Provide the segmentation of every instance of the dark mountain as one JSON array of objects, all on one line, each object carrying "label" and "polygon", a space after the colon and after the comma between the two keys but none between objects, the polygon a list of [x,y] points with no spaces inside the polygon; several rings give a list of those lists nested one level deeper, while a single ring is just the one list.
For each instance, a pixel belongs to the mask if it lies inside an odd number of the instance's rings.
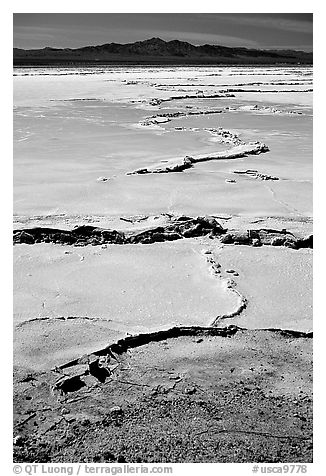
[{"label": "dark mountain", "polygon": [[35,49],[27,50],[14,48],[13,53],[14,66],[45,65],[114,64],[212,64],[313,64],[313,53],[290,50],[267,50],[249,49],[240,47],[234,48],[208,44],[197,46],[179,40],[165,41],[159,38],[152,39],[125,44],[110,43],[96,46],[87,46],[75,49],[67,48],[61,49],[48,47],[41,49]]}]

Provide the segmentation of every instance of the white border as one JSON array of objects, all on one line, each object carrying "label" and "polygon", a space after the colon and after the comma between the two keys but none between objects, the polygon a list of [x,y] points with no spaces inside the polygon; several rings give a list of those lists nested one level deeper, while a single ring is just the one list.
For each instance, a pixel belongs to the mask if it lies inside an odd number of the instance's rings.
[{"label": "white border", "polygon": [[[2,322],[1,343],[1,377],[2,385],[1,400],[2,418],[0,447],[2,451],[3,474],[12,474],[12,293],[12,107],[12,13],[167,13],[171,12],[190,13],[314,13],[314,76],[315,80],[314,107],[314,214],[315,253],[314,292],[314,424],[314,464],[309,466],[308,475],[313,474],[320,475],[324,473],[321,464],[326,459],[323,441],[325,437],[324,387],[325,375],[323,368],[325,343],[323,342],[325,322],[323,298],[323,281],[325,277],[322,266],[325,262],[324,244],[322,240],[324,236],[324,217],[322,213],[324,206],[325,156],[323,143],[324,135],[324,83],[325,43],[324,32],[326,28],[325,10],[323,2],[311,1],[276,0],[272,2],[252,1],[242,2],[238,1],[218,2],[214,1],[198,2],[164,0],[163,2],[135,1],[134,2],[121,0],[115,3],[101,0],[94,2],[60,0],[43,2],[34,0],[27,1],[17,0],[8,5],[1,6],[0,29],[2,50],[5,54],[1,62],[1,85],[2,141],[6,142],[2,150],[1,212],[2,226],[0,247],[1,251],[2,277],[1,285],[2,297],[1,318]],[[177,465],[174,474],[190,474],[199,469],[211,474],[217,474],[220,470],[223,475],[251,474],[251,464],[247,465],[230,464],[194,465]]]}]

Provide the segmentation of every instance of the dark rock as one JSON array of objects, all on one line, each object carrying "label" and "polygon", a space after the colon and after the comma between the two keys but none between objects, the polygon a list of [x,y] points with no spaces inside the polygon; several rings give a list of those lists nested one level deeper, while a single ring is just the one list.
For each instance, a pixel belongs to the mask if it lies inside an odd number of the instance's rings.
[{"label": "dark rock", "polygon": [[298,239],[296,243],[297,244],[297,248],[313,248],[313,235],[309,235],[308,237],[302,239]]},{"label": "dark rock", "polygon": [[182,236],[180,234],[176,233],[166,233],[164,234],[165,240],[170,241],[179,240],[177,239],[182,239]]},{"label": "dark rock", "polygon": [[276,237],[271,240],[271,245],[274,246],[283,246],[285,243],[286,239],[283,237]]},{"label": "dark rock", "polygon": [[20,435],[18,435],[13,438],[13,444],[16,446],[23,446],[24,442],[24,438]]},{"label": "dark rock", "polygon": [[100,229],[93,227],[95,226],[86,225],[82,225],[80,226],[76,226],[72,231],[72,233],[76,236],[89,237],[95,234],[97,229],[100,234]]},{"label": "dark rock", "polygon": [[19,236],[15,235],[17,236],[16,240],[17,243],[26,244],[34,244],[35,242],[35,241],[34,237],[30,234],[24,231],[22,231]]},{"label": "dark rock", "polygon": [[176,222],[188,221],[192,220],[192,218],[184,215],[182,215],[175,219]]},{"label": "dark rock", "polygon": [[89,362],[89,373],[99,381],[99,382],[104,383],[111,373],[107,366],[103,366],[99,358],[98,358]]},{"label": "dark rock", "polygon": [[164,233],[153,233],[152,238],[154,243],[155,242],[162,242],[166,241],[166,234]]},{"label": "dark rock", "polygon": [[123,244],[126,240],[124,233],[114,230],[100,230],[100,234],[102,238],[102,243],[108,243]]},{"label": "dark rock", "polygon": [[53,388],[55,390],[59,390],[61,393],[66,394],[64,393],[74,392],[80,389],[85,386],[86,386],[84,382],[81,379],[80,375],[76,375],[72,376],[65,376],[56,383]]},{"label": "dark rock", "polygon": [[184,238],[189,238],[199,236],[201,236],[202,227],[201,224],[198,224],[194,225],[185,230],[183,233]]},{"label": "dark rock", "polygon": [[221,242],[226,244],[231,243],[242,245],[249,245],[250,241],[249,236],[247,232],[235,231],[233,231],[221,237]]},{"label": "dark rock", "polygon": [[115,455],[109,451],[105,451],[102,453],[102,457],[104,461],[105,462],[114,462],[115,460]]},{"label": "dark rock", "polygon": [[284,246],[289,247],[287,248],[297,249],[297,244],[295,240],[291,239],[286,239],[284,242]]},{"label": "dark rock", "polygon": [[196,388],[194,387],[187,387],[186,389],[185,387],[184,393],[190,395],[194,394],[196,392]]},{"label": "dark rock", "polygon": [[234,238],[232,234],[228,233],[225,234],[225,235],[220,238],[220,241],[225,244],[230,244],[234,243]]}]

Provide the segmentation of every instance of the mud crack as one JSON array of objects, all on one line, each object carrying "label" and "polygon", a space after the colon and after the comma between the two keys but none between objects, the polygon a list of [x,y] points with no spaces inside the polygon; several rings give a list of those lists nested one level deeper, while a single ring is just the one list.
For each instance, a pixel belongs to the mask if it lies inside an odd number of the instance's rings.
[{"label": "mud crack", "polygon": [[[119,356],[131,349],[152,343],[185,336],[201,337],[210,336],[218,336],[222,338],[231,338],[239,332],[268,332],[277,333],[286,338],[313,338],[313,332],[306,333],[298,331],[278,329],[267,329],[251,330],[233,325],[225,327],[182,326],[154,332],[134,335],[123,338],[118,341],[90,354],[74,359],[52,369],[55,374],[60,374],[52,388],[54,392],[58,391],[62,395],[80,390],[81,388],[90,386],[88,380],[90,376],[100,383],[105,383],[106,379],[113,376],[115,370],[120,364]],[[124,382],[130,384],[137,384],[137,382]]]}]

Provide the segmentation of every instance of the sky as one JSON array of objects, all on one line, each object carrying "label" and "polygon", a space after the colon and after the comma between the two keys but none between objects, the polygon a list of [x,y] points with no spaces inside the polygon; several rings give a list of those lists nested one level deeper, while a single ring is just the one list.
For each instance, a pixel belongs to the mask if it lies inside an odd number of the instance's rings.
[{"label": "sky", "polygon": [[13,39],[14,47],[30,49],[46,47],[73,48],[90,45],[99,45],[112,42],[119,43],[127,43],[144,40],[154,37],[159,37],[167,41],[176,39],[198,45],[207,43],[233,47],[237,46],[264,49],[275,48],[294,49],[308,51],[313,51],[313,15],[308,13],[173,13],[14,13],[13,18]]}]

